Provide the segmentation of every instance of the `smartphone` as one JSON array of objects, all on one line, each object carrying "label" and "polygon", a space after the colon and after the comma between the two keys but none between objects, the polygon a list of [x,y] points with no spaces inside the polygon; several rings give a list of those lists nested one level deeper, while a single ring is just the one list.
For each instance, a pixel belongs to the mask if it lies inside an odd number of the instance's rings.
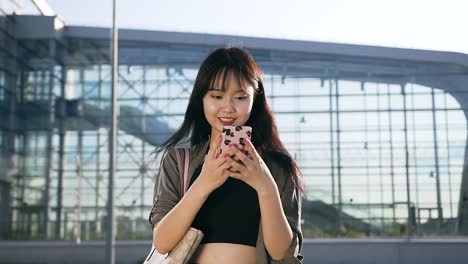
[{"label": "smartphone", "polygon": [[234,144],[238,146],[240,145],[244,146],[243,152],[247,155],[249,155],[247,151],[245,149],[245,140],[247,139],[251,140],[252,130],[253,129],[249,126],[225,126],[223,127],[222,136],[222,140],[220,149],[220,154],[226,152],[229,148],[229,144]]}]

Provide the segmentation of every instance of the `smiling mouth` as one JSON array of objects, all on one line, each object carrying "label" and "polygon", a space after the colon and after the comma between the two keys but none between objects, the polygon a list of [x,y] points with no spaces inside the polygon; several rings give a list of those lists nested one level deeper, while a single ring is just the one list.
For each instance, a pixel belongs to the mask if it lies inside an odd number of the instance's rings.
[{"label": "smiling mouth", "polygon": [[217,119],[221,121],[220,122],[224,125],[229,125],[234,123],[235,119],[236,118],[226,118],[220,117]]}]

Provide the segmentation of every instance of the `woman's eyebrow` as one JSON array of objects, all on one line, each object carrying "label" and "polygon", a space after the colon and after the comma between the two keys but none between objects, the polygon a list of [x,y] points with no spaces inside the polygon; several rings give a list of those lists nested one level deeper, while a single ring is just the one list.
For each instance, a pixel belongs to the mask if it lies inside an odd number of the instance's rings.
[{"label": "woman's eyebrow", "polygon": [[215,87],[211,87],[213,88],[209,88],[208,91],[216,91],[225,92],[221,89],[223,88]]}]

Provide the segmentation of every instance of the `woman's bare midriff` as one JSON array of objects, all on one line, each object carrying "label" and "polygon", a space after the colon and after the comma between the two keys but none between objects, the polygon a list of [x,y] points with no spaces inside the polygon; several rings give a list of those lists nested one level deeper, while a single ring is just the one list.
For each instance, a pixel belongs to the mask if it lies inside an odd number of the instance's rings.
[{"label": "woman's bare midriff", "polygon": [[210,243],[206,244],[200,244],[197,250],[192,258],[192,263],[206,264],[217,264],[221,263],[226,264],[236,264],[240,263],[251,264],[249,263],[256,264],[256,248],[251,246],[237,244],[227,243]]}]

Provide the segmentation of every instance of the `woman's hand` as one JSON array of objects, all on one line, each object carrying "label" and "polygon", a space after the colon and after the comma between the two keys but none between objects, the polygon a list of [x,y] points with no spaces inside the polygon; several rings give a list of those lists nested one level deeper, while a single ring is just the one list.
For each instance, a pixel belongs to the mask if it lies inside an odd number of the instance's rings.
[{"label": "woman's hand", "polygon": [[230,166],[223,157],[219,157],[218,153],[222,139],[221,133],[220,133],[210,146],[210,148],[205,160],[200,174],[194,184],[198,183],[204,194],[209,195],[213,191],[219,187],[226,181],[229,176],[228,170],[227,170]]},{"label": "woman's hand", "polygon": [[276,184],[271,174],[269,169],[254,147],[250,140],[245,140],[245,150],[251,155],[247,155],[241,150],[242,146],[231,145],[227,153],[223,157],[226,162],[228,169],[228,175],[231,177],[242,180],[256,190],[259,195],[264,194],[277,189]]}]

